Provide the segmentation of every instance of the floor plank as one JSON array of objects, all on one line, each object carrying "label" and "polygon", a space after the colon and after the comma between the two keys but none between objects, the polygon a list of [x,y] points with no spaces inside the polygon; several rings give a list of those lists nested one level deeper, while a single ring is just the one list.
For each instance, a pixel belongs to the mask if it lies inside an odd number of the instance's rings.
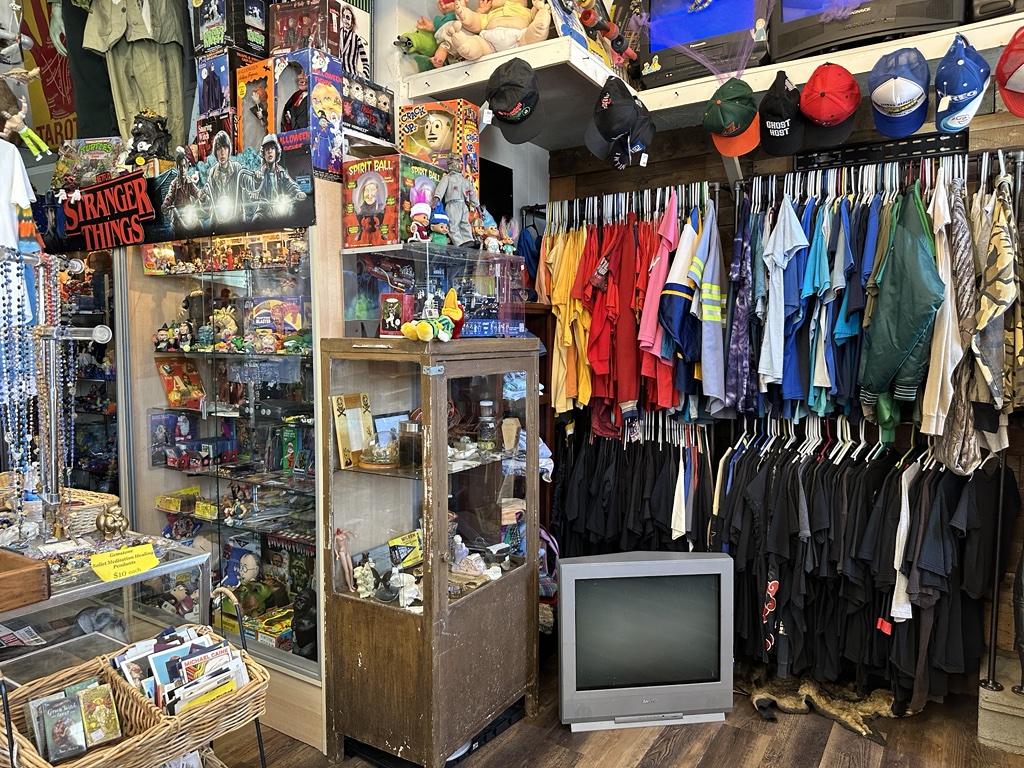
[{"label": "floor plank", "polygon": [[[763,768],[791,768],[801,766],[826,765],[821,761],[834,724],[829,720],[815,715],[789,715],[775,725],[771,740],[764,754],[761,764]],[[748,702],[747,710],[754,711]]]},{"label": "floor plank", "polygon": [[[726,724],[719,726],[718,732],[708,745],[704,755],[696,764],[696,768],[758,768],[766,750],[771,741],[771,737]],[[680,763],[678,768],[684,768],[685,764]]]},{"label": "floor plank", "polygon": [[[864,737],[847,730],[836,724],[832,725],[829,738],[817,765],[830,768],[880,768],[883,748]],[[798,715],[805,717],[818,715]]]}]

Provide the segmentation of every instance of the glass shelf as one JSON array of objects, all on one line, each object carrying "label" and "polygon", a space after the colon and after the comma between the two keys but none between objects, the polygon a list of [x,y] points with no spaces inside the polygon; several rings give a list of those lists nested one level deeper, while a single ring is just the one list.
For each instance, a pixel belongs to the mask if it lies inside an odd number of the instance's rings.
[{"label": "glass shelf", "polygon": [[154,357],[158,359],[169,357],[182,357],[208,359],[216,358],[223,359],[266,358],[295,358],[312,360],[312,353],[287,353],[283,352],[275,353],[235,352],[226,351],[191,351],[187,352],[175,351],[154,352]]},{"label": "glass shelf", "polygon": [[246,474],[232,474],[231,468],[223,466],[204,470],[189,470],[184,473],[189,476],[217,478],[221,480],[262,486],[302,496],[315,496],[315,481],[313,477],[299,476],[282,472],[272,472],[263,474],[253,471]]}]

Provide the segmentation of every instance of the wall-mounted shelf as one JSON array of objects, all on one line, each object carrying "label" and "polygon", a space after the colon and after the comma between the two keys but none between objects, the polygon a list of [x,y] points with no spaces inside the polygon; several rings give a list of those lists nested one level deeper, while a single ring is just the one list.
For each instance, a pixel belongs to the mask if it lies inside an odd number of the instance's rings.
[{"label": "wall-mounted shelf", "polygon": [[[929,62],[933,75],[936,63],[945,54],[956,32],[961,32],[994,68],[1003,48],[1024,21],[1024,12],[948,29],[841,51],[748,69],[743,72],[742,78],[758,95],[767,90],[781,68],[793,83],[803,85],[818,65],[832,61],[840,63],[856,76],[867,99],[866,81],[868,73],[883,54],[905,47],[917,47]],[[720,84],[713,75],[702,78],[660,87],[640,92],[640,98],[652,113],[658,130],[664,130],[700,125],[704,107]]]},{"label": "wall-mounted shelf", "polygon": [[476,61],[451,64],[435,70],[405,77],[401,85],[404,102],[464,98],[479,106],[485,99],[486,83],[493,70],[510,59],[520,58],[528,62],[536,72],[544,110],[545,126],[533,143],[548,150],[561,149],[582,145],[584,132],[598,94],[611,71],[600,59],[569,38],[554,38],[543,42],[486,56]]}]

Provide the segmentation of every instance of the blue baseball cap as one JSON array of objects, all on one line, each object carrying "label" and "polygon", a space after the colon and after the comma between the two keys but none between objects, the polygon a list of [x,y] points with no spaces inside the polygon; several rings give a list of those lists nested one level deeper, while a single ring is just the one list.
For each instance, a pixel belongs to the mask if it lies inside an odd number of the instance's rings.
[{"label": "blue baseball cap", "polygon": [[966,128],[978,109],[987,89],[990,78],[990,67],[978,52],[959,32],[937,67],[935,79],[936,104],[936,127],[940,132],[951,134],[959,132]]},{"label": "blue baseball cap", "polygon": [[921,128],[927,115],[930,74],[927,61],[917,48],[904,48],[882,56],[875,64],[869,75],[868,84],[874,120],[877,130],[887,137],[902,138],[912,134]]}]

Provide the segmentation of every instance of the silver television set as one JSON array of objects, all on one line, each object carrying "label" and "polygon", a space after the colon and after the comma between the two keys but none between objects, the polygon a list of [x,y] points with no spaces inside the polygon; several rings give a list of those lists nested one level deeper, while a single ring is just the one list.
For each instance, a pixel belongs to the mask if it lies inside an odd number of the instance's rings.
[{"label": "silver television set", "polygon": [[559,560],[559,633],[560,719],[575,731],[721,721],[733,705],[733,561],[728,555],[717,553],[634,552]]}]

